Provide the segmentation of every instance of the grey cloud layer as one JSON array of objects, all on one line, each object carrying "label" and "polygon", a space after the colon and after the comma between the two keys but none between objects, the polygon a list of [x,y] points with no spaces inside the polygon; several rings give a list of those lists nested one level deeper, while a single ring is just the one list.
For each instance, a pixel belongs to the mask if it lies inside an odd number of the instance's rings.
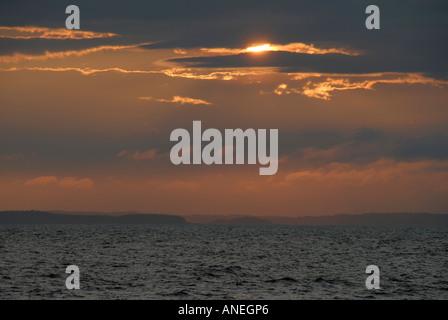
[{"label": "grey cloud layer", "polygon": [[[242,48],[255,41],[263,41],[283,44],[295,42],[345,46],[366,52],[365,56],[349,57],[336,55],[314,56],[277,52],[272,52],[264,59],[248,59],[247,55],[219,57],[201,57],[175,60],[179,62],[190,62],[197,66],[214,67],[259,66],[271,65],[285,68],[285,71],[351,72],[356,73],[393,71],[398,72],[422,72],[444,79],[448,71],[448,44],[446,40],[448,25],[448,2],[440,0],[420,1],[390,1],[379,3],[381,11],[381,30],[368,31],[364,26],[365,10],[370,1],[298,1],[294,0],[284,1],[252,0],[248,1],[229,0],[225,1],[178,0],[156,1],[76,1],[81,10],[82,29],[100,32],[113,32],[123,36],[110,39],[75,40],[54,41],[41,39],[28,40],[0,39],[0,54],[9,54],[13,52],[40,53],[44,50],[79,49],[95,45],[144,42],[158,42],[148,48],[174,48],[215,47]],[[5,26],[32,25],[59,28],[64,27],[65,15],[65,3],[58,1],[1,1],[0,20]]]}]

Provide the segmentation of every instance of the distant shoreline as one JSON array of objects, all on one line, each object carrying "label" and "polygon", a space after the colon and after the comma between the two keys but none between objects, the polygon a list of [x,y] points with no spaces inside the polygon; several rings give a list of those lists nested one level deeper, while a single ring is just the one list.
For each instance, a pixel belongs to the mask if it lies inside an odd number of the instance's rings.
[{"label": "distant shoreline", "polygon": [[16,211],[0,211],[0,224],[112,224],[116,225],[121,224],[182,224],[241,225],[292,225],[315,226],[404,226],[443,227],[448,226],[448,214],[418,213],[375,213],[353,214],[340,214],[327,216],[281,217],[277,217],[231,216],[197,215],[188,215],[184,216],[165,214],[151,214],[131,212],[116,213],[94,212],[61,212],[30,210],[20,210]]},{"label": "distant shoreline", "polygon": [[138,213],[115,216],[105,215],[90,215],[70,214],[64,213],[64,214],[45,211],[2,211],[0,214],[0,224],[115,224],[113,225],[122,224],[187,224],[186,220],[183,217],[171,215],[155,214],[140,214]]}]

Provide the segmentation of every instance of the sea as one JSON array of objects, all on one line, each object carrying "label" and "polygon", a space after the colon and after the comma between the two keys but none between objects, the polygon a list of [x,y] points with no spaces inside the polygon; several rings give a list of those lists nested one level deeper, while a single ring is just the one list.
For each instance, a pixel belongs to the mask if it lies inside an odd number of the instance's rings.
[{"label": "sea", "polygon": [[[328,226],[293,226],[203,225],[188,224],[184,225],[0,225],[0,299],[86,299],[191,300],[255,300],[404,299],[448,299],[448,228]],[[72,264],[79,268],[79,289],[68,290],[66,279],[71,276],[65,269]],[[369,265],[377,266],[379,289],[366,289],[366,279],[371,275],[365,271]]]}]

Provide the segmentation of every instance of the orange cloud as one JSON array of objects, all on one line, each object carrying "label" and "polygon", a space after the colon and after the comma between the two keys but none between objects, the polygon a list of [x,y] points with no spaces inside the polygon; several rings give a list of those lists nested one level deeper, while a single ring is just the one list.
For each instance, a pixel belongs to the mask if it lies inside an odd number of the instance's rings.
[{"label": "orange cloud", "polygon": [[[235,80],[242,79],[249,83],[257,83],[268,82],[274,79],[282,81],[271,91],[260,90],[260,94],[274,93],[278,95],[301,94],[311,98],[330,100],[335,91],[341,91],[361,89],[368,90],[373,90],[376,84],[402,84],[413,85],[417,84],[428,85],[442,88],[448,85],[448,81],[431,78],[418,73],[383,73],[361,74],[330,74],[308,73],[291,73],[285,74],[274,68],[245,68],[222,71],[218,68],[217,71],[207,72],[200,68],[174,68],[158,70],[131,70],[115,67],[101,69],[73,67],[12,67],[10,68],[0,68],[0,71],[10,72],[19,71],[67,72],[74,71],[86,75],[93,75],[98,73],[113,72],[128,74],[162,74],[170,77],[203,80]],[[140,97],[139,100],[153,100],[161,102],[187,104],[197,104],[212,105],[208,101],[186,97],[174,96],[173,99],[159,99],[151,97]],[[131,46],[117,46],[117,49],[135,47],[139,45]],[[95,47],[78,54],[88,54],[84,52],[94,52]],[[96,48],[102,50],[108,50],[106,46]],[[309,79],[305,84],[304,79]],[[327,77],[323,81],[321,77]]]},{"label": "orange cloud", "polygon": [[407,162],[397,161],[390,159],[381,159],[372,163],[361,165],[349,163],[344,163],[334,162],[320,168],[299,171],[290,173],[285,176],[284,181],[288,183],[311,183],[316,182],[331,186],[344,185],[361,186],[369,184],[382,183],[388,183],[400,181],[406,183],[407,181],[424,186],[425,185],[435,190],[448,190],[448,163],[441,161],[431,161]]},{"label": "orange cloud", "polygon": [[[438,87],[443,87],[448,84],[448,81],[432,79],[417,73],[398,73],[394,74],[390,73],[364,74],[348,74],[344,75],[326,74],[302,74],[290,74],[292,80],[300,81],[307,78],[318,78],[307,81],[305,85],[301,88],[294,88],[285,83],[279,84],[272,92],[278,95],[289,94],[301,94],[313,98],[326,100],[330,100],[333,92],[336,91],[355,90],[357,89],[372,90],[376,84],[405,84],[412,85],[417,84],[430,85]],[[318,79],[327,75],[325,82]]]},{"label": "orange cloud", "polygon": [[67,39],[85,39],[104,38],[108,38],[118,36],[117,34],[111,33],[104,33],[87,31],[75,30],[69,30],[65,28],[57,28],[37,27],[33,26],[19,27],[14,27],[0,26],[0,38],[21,39],[34,39],[34,38],[62,40]]},{"label": "orange cloud", "polygon": [[124,150],[116,154],[116,157],[125,157],[128,159],[139,161],[143,160],[154,159],[158,156],[157,154],[159,150],[157,149],[149,149],[151,150],[143,151],[137,151],[133,152],[126,150]]},{"label": "orange cloud", "polygon": [[110,45],[94,47],[86,49],[78,50],[72,50],[53,52],[45,51],[45,53],[40,55],[34,55],[18,53],[14,53],[13,55],[8,55],[0,56],[0,62],[7,63],[16,63],[23,60],[28,61],[42,61],[44,60],[58,58],[58,59],[73,56],[77,57],[94,53],[106,51],[113,51],[129,49],[138,47],[142,45],[149,44],[147,43],[140,43],[142,44],[128,45]]},{"label": "orange cloud", "polygon": [[268,73],[273,72],[272,68],[256,68],[238,69],[221,71],[205,72],[201,69],[181,68],[172,68],[160,71],[164,74],[171,77],[177,77],[190,79],[207,80],[234,80],[242,76],[254,76]]},{"label": "orange cloud", "polygon": [[9,155],[0,155],[0,159],[8,160],[12,160],[23,159],[24,157],[24,155],[20,154],[11,154]]},{"label": "orange cloud", "polygon": [[[248,52],[247,49],[241,49],[235,48],[237,49],[229,48],[200,48],[200,51],[206,54],[202,54],[202,56],[224,55],[234,55],[243,53]],[[194,54],[196,56],[198,55],[196,54],[191,51],[190,50],[190,54]]]},{"label": "orange cloud", "polygon": [[[202,69],[173,68],[160,70],[131,70],[115,67],[101,69],[73,67],[12,67],[10,68],[0,68],[0,71],[12,72],[15,71],[37,71],[60,72],[64,72],[73,71],[78,72],[84,75],[90,75],[107,72],[115,72],[127,74],[163,74],[169,77],[202,80],[222,80],[226,81],[231,80],[235,80],[241,77],[247,77],[251,76],[255,77],[270,74],[275,74],[276,72],[275,68],[251,68],[209,72]],[[0,63],[2,58],[0,55]]]},{"label": "orange cloud", "polygon": [[88,178],[78,179],[74,177],[66,177],[60,180],[55,176],[42,176],[36,178],[25,181],[25,185],[30,186],[43,186],[53,184],[57,184],[63,187],[71,187],[83,189],[91,188],[95,182]]},{"label": "orange cloud", "polygon": [[78,179],[74,177],[65,177],[59,181],[59,185],[63,187],[72,187],[82,189],[88,189],[92,187],[94,183],[91,179],[87,178]]},{"label": "orange cloud", "polygon": [[345,90],[364,89],[368,90],[373,89],[373,86],[380,83],[387,84],[428,84],[438,86],[442,86],[448,84],[448,81],[437,80],[425,77],[419,74],[404,74],[395,79],[379,79],[359,81],[352,82],[348,79],[333,79],[329,78],[323,82],[314,83],[310,81],[302,89],[301,93],[307,96],[327,100],[329,100],[331,96],[331,92],[338,90]]},{"label": "orange cloud", "polygon": [[197,105],[202,104],[207,105],[211,105],[212,103],[206,101],[201,99],[188,98],[188,97],[175,96],[171,99],[157,99],[150,97],[141,97],[138,99],[143,100],[154,100],[159,102],[174,103],[178,103],[182,105],[186,104],[190,104]]},{"label": "orange cloud", "polygon": [[187,69],[176,68],[157,71],[155,70],[128,70],[116,67],[101,69],[87,68],[71,67],[14,67],[10,68],[0,68],[0,71],[12,72],[15,71],[38,71],[61,72],[75,71],[85,75],[90,75],[107,72],[115,72],[127,74],[163,74],[167,76],[177,78],[175,77],[202,80],[233,80],[241,76],[256,75],[264,74],[259,71],[232,71],[205,73],[200,73],[200,71],[193,72],[189,69],[191,71],[186,71]]},{"label": "orange cloud", "polygon": [[301,149],[301,151],[303,154],[303,159],[306,160],[323,160],[321,159],[328,160],[335,159],[335,158],[344,154],[344,149],[345,147],[350,145],[350,143],[345,144],[339,145],[329,149],[320,149],[312,147],[309,147]]},{"label": "orange cloud", "polygon": [[187,51],[186,51],[182,49],[174,49],[173,51],[174,53],[183,55],[187,54]]},{"label": "orange cloud", "polygon": [[361,51],[344,48],[321,48],[317,47],[313,44],[307,44],[299,42],[297,43],[291,43],[283,45],[279,44],[265,44],[254,46],[247,48],[200,48],[201,51],[210,55],[232,55],[250,52],[282,51],[285,52],[299,53],[310,54],[325,54],[336,53],[345,55],[356,56],[361,54]]},{"label": "orange cloud", "polygon": [[165,183],[163,183],[160,187],[163,189],[178,189],[191,190],[197,188],[201,186],[201,183],[196,182],[192,182],[177,180]]},{"label": "orange cloud", "polygon": [[274,90],[274,93],[278,95],[287,94],[295,93],[299,93],[299,91],[293,88],[288,88],[288,85],[284,83],[280,83]]},{"label": "orange cloud", "polygon": [[25,183],[25,185],[30,186],[43,185],[54,184],[58,182],[58,181],[57,177],[53,176],[42,176],[33,179],[27,180]]},{"label": "orange cloud", "polygon": [[62,72],[66,72],[73,71],[78,72],[84,75],[91,75],[99,73],[110,72],[115,72],[127,74],[157,74],[164,73],[159,71],[139,70],[128,70],[120,68],[113,68],[97,69],[89,68],[67,67],[59,67],[55,68],[51,67],[13,67],[11,68],[0,68],[1,71],[11,72],[16,71],[37,71]]}]

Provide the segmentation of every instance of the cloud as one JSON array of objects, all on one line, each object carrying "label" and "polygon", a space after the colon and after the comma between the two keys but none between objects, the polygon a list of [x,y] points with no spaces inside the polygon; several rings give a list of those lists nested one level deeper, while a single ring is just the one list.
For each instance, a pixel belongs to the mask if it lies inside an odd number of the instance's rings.
[{"label": "cloud", "polygon": [[43,186],[52,184],[56,184],[63,187],[70,187],[82,189],[87,189],[92,187],[94,183],[91,179],[87,178],[78,179],[74,177],[66,177],[60,180],[55,176],[43,176],[25,181],[25,185],[30,186]]},{"label": "cloud", "polygon": [[68,72],[73,71],[78,72],[84,75],[91,75],[99,73],[110,72],[115,72],[127,74],[157,74],[164,73],[159,71],[139,70],[128,70],[120,68],[113,68],[97,69],[89,68],[67,67],[55,67],[57,68],[49,67],[13,67],[11,68],[1,68],[0,70],[8,72],[21,71],[42,71],[47,72],[45,71],[52,72]]},{"label": "cloud", "polygon": [[347,145],[351,145],[349,143],[347,144],[338,145],[329,149],[321,149],[313,147],[309,147],[301,149],[302,157],[303,159],[316,161],[317,160],[332,160],[342,156],[346,155],[344,150]]},{"label": "cloud", "polygon": [[0,71],[10,72],[21,71],[32,71],[55,72],[69,72],[73,71],[78,72],[84,75],[93,75],[98,73],[113,72],[128,74],[163,74],[169,77],[202,80],[234,80],[240,77],[247,76],[253,76],[266,74],[275,71],[266,69],[264,70],[231,70],[227,71],[205,72],[199,69],[195,70],[182,68],[173,68],[161,70],[129,70],[116,67],[100,69],[91,68],[67,67],[12,67],[10,68],[0,68]]},{"label": "cloud", "polygon": [[[352,48],[356,48],[375,58],[365,65],[375,68],[386,62],[389,68],[401,65],[400,61],[406,61],[407,66],[414,65],[423,68],[430,65],[431,71],[447,70],[446,58],[447,47],[441,39],[446,38],[447,22],[441,12],[446,12],[446,6],[442,0],[428,0],[427,11],[413,5],[406,6],[406,14],[400,14],[402,2],[390,2],[382,4],[381,10],[391,13],[386,22],[392,27],[381,31],[381,35],[366,34],[364,23],[363,3],[353,4],[346,0],[342,2],[326,1],[319,3],[312,3],[301,1],[287,1],[281,5],[273,5],[271,1],[252,0],[244,1],[244,6],[241,1],[229,0],[224,2],[202,3],[198,6],[185,4],[185,1],[177,0],[168,3],[138,3],[138,11],[135,2],[129,3],[126,9],[116,4],[112,4],[106,7],[101,4],[88,3],[90,22],[102,27],[109,25],[112,31],[121,30],[126,34],[142,37],[150,35],[154,39],[168,39],[163,43],[159,43],[153,48],[167,48],[181,52],[187,48],[213,48],[222,47],[229,49],[246,50],[246,45],[254,41],[258,43],[272,43],[271,47],[283,50],[270,53],[280,53],[311,52],[317,48],[322,50]],[[46,20],[54,26],[61,21],[59,10],[52,10],[51,15],[47,8],[17,4],[10,2],[7,9],[0,12],[4,24],[19,25],[24,23],[35,24],[41,23],[38,12],[45,13]],[[378,71],[425,72],[429,70],[380,70]],[[326,67],[343,68],[344,64],[330,63]],[[115,17],[118,12],[120,18],[111,25],[111,17]],[[300,67],[305,68],[310,65],[306,60]],[[302,60],[300,56],[293,60]],[[130,20],[134,23],[123,23]],[[316,56],[323,54],[310,54]]]},{"label": "cloud", "polygon": [[0,153],[0,159],[9,160],[14,160],[23,159],[25,156],[22,154],[17,154],[1,155]]},{"label": "cloud", "polygon": [[364,89],[368,90],[372,89],[374,85],[381,83],[386,84],[424,84],[437,85],[439,86],[448,84],[448,81],[437,80],[425,77],[419,74],[408,74],[406,75],[402,75],[395,79],[378,79],[353,82],[348,79],[334,79],[328,78],[326,81],[314,83],[310,81],[303,88],[300,92],[306,96],[327,100],[330,100],[331,92],[338,91],[360,89]]},{"label": "cloud", "polygon": [[191,98],[178,96],[175,96],[171,99],[158,99],[150,97],[141,97],[138,99],[143,100],[154,100],[159,102],[172,103],[178,103],[182,105],[186,104],[201,105],[199,104],[209,105],[213,105],[210,102],[200,99]]},{"label": "cloud", "polygon": [[346,185],[357,186],[361,186],[375,184],[388,184],[394,182],[403,182],[416,183],[427,186],[435,190],[448,190],[448,162],[429,160],[413,162],[406,162],[383,158],[374,162],[366,164],[343,163],[333,162],[320,168],[297,171],[285,175],[284,181],[287,183],[323,183],[330,186]]},{"label": "cloud", "polygon": [[53,176],[42,176],[33,179],[27,180],[25,183],[25,185],[29,186],[46,185],[52,184],[56,184],[58,181],[57,177]]},{"label": "cloud", "polygon": [[360,55],[362,51],[344,48],[321,48],[317,47],[313,44],[308,44],[299,42],[297,43],[291,43],[283,45],[279,44],[267,44],[257,45],[246,48],[201,48],[200,50],[211,55],[209,56],[218,55],[235,55],[243,53],[248,53],[275,51],[289,52],[293,53],[316,54],[327,54],[336,53],[340,54],[353,56]]},{"label": "cloud", "polygon": [[63,187],[70,187],[82,189],[88,189],[92,187],[94,183],[91,179],[87,178],[78,179],[74,177],[65,177],[59,181],[59,185]]},{"label": "cloud", "polygon": [[[443,88],[448,85],[448,80],[435,79],[420,73],[388,73],[354,74],[290,73],[287,74],[280,72],[274,68],[251,68],[238,70],[216,71],[206,73],[200,68],[174,68],[159,70],[130,70],[114,67],[101,69],[73,67],[13,67],[9,68],[0,68],[0,71],[8,72],[27,71],[58,72],[78,72],[84,75],[93,75],[99,73],[114,72],[126,74],[163,74],[169,77],[175,77],[200,80],[222,80],[224,81],[235,80],[246,77],[248,81],[266,82],[267,76],[283,77],[285,82],[280,83],[271,91],[260,90],[260,94],[273,93],[279,95],[300,94],[312,98],[327,100],[331,100],[334,93],[338,91],[359,90],[373,90],[376,85],[381,84],[390,84],[413,85],[420,84]],[[178,96],[175,96],[171,99],[161,99],[150,97],[140,97],[139,100],[152,100],[160,102],[199,105],[199,104],[212,105],[212,103],[205,100]],[[308,79],[304,84],[298,85],[301,81]],[[325,81],[320,79],[326,77]]]},{"label": "cloud", "polygon": [[335,131],[325,133],[320,131],[321,136],[316,133],[290,131],[284,134],[290,138],[289,142],[284,141],[278,153],[285,155],[290,166],[296,165],[300,166],[307,165],[313,166],[327,164],[333,162],[348,163],[364,163],[376,161],[382,158],[394,159],[400,161],[448,160],[448,136],[446,132],[440,132],[438,128],[431,133],[397,131],[393,130],[388,131],[365,127],[344,133]]},{"label": "cloud", "polygon": [[[301,92],[296,89],[292,88],[289,88],[287,84],[283,83],[280,83],[273,91],[274,93],[278,95],[288,94],[295,93],[299,93]],[[263,93],[265,93],[264,91]]]},{"label": "cloud", "polygon": [[180,66],[192,68],[240,68],[263,67],[279,68],[282,72],[289,73],[296,73],[353,74],[382,73],[436,73],[440,75],[447,74],[448,68],[445,63],[439,59],[424,59],[420,58],[415,60],[385,53],[354,54],[350,55],[339,53],[313,54],[292,52],[288,51],[273,51],[267,50],[261,54],[257,53],[246,52],[235,54],[216,55],[198,55],[194,56],[170,58],[166,61],[177,64]]},{"label": "cloud", "polygon": [[160,186],[163,189],[174,189],[191,190],[199,187],[203,184],[196,182],[192,182],[179,180],[175,180],[170,182],[164,183]]},{"label": "cloud", "polygon": [[52,28],[31,26],[19,27],[14,27],[0,26],[0,38],[19,39],[54,39],[58,40],[73,39],[85,39],[108,38],[119,36],[117,34],[111,33],[105,33],[88,31],[78,30],[69,30],[65,28]]},{"label": "cloud", "polygon": [[[344,76],[345,78],[328,77],[325,81],[315,80],[310,80],[301,88],[291,88],[286,84],[283,83],[278,85],[272,92],[278,95],[298,93],[308,97],[326,100],[330,100],[331,96],[334,91],[341,91],[361,89],[368,90],[372,90],[375,85],[380,84],[406,84],[410,85],[417,84],[430,85],[440,87],[448,85],[448,81],[433,79],[417,73],[401,74],[388,74],[384,74],[346,75],[335,76],[337,77]],[[301,73],[298,77],[294,76],[292,79],[297,80],[305,79]],[[311,77],[315,77],[317,75],[313,74]],[[323,74],[318,76],[321,77],[326,75]]]},{"label": "cloud", "polygon": [[120,158],[123,157],[133,160],[138,161],[144,160],[153,159],[157,158],[158,154],[157,154],[159,150],[157,149],[149,149],[151,150],[143,151],[132,151],[124,150],[116,154],[115,156]]},{"label": "cloud", "polygon": [[165,75],[176,78],[177,77],[182,78],[202,80],[234,80],[241,77],[247,76],[251,76],[264,75],[269,73],[276,72],[276,71],[270,68],[251,68],[243,69],[245,68],[228,69],[228,68],[215,71],[211,72],[200,68],[172,68],[160,71]]},{"label": "cloud", "polygon": [[135,44],[133,45],[109,45],[101,46],[78,50],[71,50],[51,52],[47,51],[43,54],[37,55],[18,53],[17,52],[12,55],[6,55],[0,56],[0,62],[7,63],[16,63],[23,60],[28,61],[41,61],[49,59],[57,59],[69,57],[74,56],[78,57],[94,53],[106,51],[112,51],[123,50],[127,49],[136,48],[143,44]]}]

